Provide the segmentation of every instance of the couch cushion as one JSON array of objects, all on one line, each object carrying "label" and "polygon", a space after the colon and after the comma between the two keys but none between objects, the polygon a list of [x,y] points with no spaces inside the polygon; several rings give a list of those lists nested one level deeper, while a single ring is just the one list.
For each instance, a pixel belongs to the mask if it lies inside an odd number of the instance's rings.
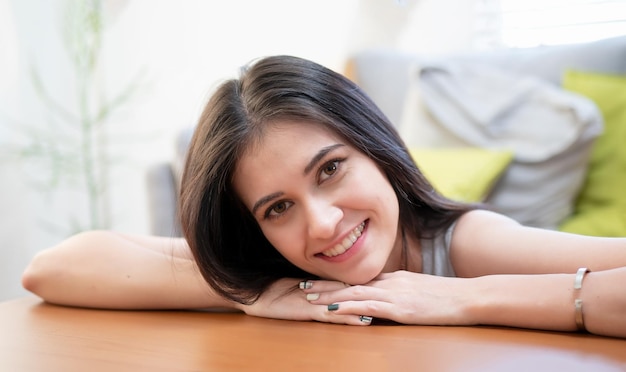
[{"label": "couch cushion", "polygon": [[466,202],[480,202],[484,200],[505,171],[514,156],[510,151],[489,150],[477,148],[413,148],[409,150],[413,158],[424,175],[438,192],[449,198]]},{"label": "couch cushion", "polygon": [[576,202],[574,215],[567,219],[560,228],[565,231],[589,235],[606,236],[626,236],[626,75],[621,76],[569,70],[564,75],[564,87],[587,97],[594,101],[600,109],[604,119],[605,125],[604,133],[597,139],[593,146],[589,168],[583,187]]}]

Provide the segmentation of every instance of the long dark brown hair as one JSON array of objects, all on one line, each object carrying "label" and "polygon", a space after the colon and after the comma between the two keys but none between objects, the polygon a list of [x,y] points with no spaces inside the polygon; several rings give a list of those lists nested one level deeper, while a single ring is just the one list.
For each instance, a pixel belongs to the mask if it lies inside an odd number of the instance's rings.
[{"label": "long dark brown hair", "polygon": [[407,149],[393,126],[379,109],[356,84],[340,74],[311,61],[291,56],[273,56],[258,60],[242,70],[239,78],[226,81],[220,85],[205,107],[191,141],[182,180],[179,211],[183,233],[204,278],[218,293],[231,300],[247,304],[252,303],[276,280],[287,277],[308,278],[313,277],[287,261],[266,239],[250,212],[245,208],[233,190],[232,179],[236,164],[248,147],[262,136],[264,126],[270,122],[287,119],[324,126],[342,138],[349,144],[371,158],[385,173],[398,197],[401,228],[420,239],[432,237],[436,232],[448,226],[472,206],[448,200],[436,192],[415,165]]}]

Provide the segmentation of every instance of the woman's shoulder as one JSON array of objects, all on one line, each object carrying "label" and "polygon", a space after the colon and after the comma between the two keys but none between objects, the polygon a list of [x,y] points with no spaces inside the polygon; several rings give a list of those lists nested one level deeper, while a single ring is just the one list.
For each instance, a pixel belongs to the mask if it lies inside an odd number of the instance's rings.
[{"label": "woman's shoulder", "polygon": [[[453,266],[458,276],[472,276],[489,274],[484,268],[492,265],[499,266],[503,256],[515,255],[515,243],[523,234],[523,226],[516,221],[506,216],[485,209],[476,209],[463,214],[457,221],[451,235],[450,242],[450,258]],[[497,267],[492,266],[491,269],[498,271]],[[511,247],[509,254],[505,252]]]},{"label": "woman's shoulder", "polygon": [[481,230],[484,228],[488,228],[491,226],[495,227],[510,226],[521,226],[518,222],[511,218],[499,213],[484,209],[474,209],[463,214],[456,223],[458,229],[477,229]]}]

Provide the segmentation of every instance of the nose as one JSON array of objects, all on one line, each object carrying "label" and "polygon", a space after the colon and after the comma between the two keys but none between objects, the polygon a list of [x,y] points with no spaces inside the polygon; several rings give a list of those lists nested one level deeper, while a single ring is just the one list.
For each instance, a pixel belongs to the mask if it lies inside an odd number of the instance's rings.
[{"label": "nose", "polygon": [[309,237],[316,239],[328,239],[335,236],[337,227],[343,217],[343,213],[342,209],[323,199],[316,199],[307,203],[307,224]]}]

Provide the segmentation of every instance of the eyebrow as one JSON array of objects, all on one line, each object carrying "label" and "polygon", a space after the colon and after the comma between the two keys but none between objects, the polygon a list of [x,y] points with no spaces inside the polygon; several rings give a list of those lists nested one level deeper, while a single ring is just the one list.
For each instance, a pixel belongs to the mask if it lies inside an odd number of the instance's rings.
[{"label": "eyebrow", "polygon": [[277,192],[270,194],[259,199],[254,205],[252,209],[252,214],[255,215],[258,209],[265,204],[283,195],[285,193],[281,192]]},{"label": "eyebrow", "polygon": [[313,157],[304,169],[303,175],[304,173],[305,177],[308,173],[309,174],[316,164],[330,152],[339,147],[341,147],[345,145],[339,143],[337,144],[331,145],[323,148]]},{"label": "eyebrow", "polygon": [[[305,167],[303,173],[305,176],[309,174],[318,162],[322,159],[329,153],[335,149],[346,145],[340,143],[325,147],[316,153]],[[259,199],[253,206],[251,211],[254,216],[259,208],[265,204],[283,195],[283,192],[276,192],[265,196]]]}]

